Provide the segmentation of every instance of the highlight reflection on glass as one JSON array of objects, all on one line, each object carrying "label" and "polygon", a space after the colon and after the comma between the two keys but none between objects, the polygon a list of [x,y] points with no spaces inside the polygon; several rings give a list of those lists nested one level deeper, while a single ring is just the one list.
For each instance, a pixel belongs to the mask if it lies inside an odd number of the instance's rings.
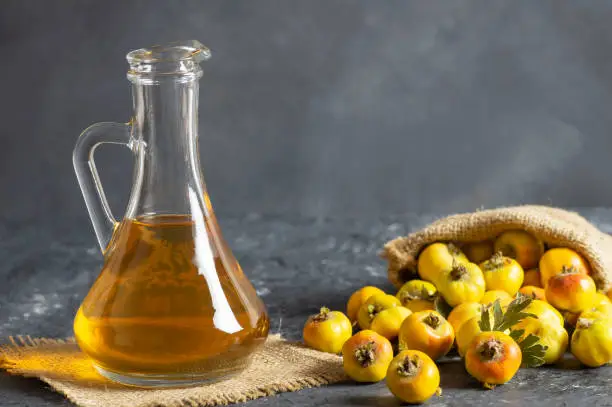
[{"label": "highlight reflection on glass", "polygon": [[213,322],[216,328],[222,331],[230,334],[235,333],[243,329],[235,317],[230,307],[222,287],[217,273],[214,259],[207,233],[203,214],[200,208],[199,202],[194,191],[189,188],[189,197],[194,217],[194,236],[195,250],[194,263],[198,269],[198,273],[204,277],[208,285],[214,311]]}]

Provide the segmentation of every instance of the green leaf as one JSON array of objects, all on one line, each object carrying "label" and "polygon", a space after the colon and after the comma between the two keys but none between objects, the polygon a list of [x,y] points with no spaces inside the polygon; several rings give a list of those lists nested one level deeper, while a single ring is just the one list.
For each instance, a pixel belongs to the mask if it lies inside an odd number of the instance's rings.
[{"label": "green leaf", "polygon": [[453,308],[446,302],[442,296],[438,294],[435,299],[434,302],[434,306],[436,311],[441,314],[444,318],[447,318]]},{"label": "green leaf", "polygon": [[517,312],[521,312],[531,304],[532,300],[530,297],[524,295],[519,293],[513,301],[509,304],[507,312],[508,311]]},{"label": "green leaf", "polygon": [[504,319],[505,316],[503,311],[499,300],[496,300],[493,305],[494,319],[494,326],[493,330],[499,331],[503,331],[503,330],[499,328],[502,326]]},{"label": "green leaf", "polygon": [[526,331],[518,329],[520,330],[512,330],[509,335],[512,339],[513,339],[518,343],[521,337],[524,335],[525,332]]},{"label": "green leaf", "polygon": [[519,342],[525,347],[530,347],[534,345],[539,341],[539,337],[536,336],[532,334],[530,334],[522,340],[519,339]]},{"label": "green leaf", "polygon": [[[511,328],[524,319],[529,317],[538,319],[536,315],[529,313],[523,312],[531,303],[534,299],[520,294],[509,305],[505,313],[497,299],[490,307],[484,307],[481,315],[481,319],[479,324],[481,331],[505,331],[510,330],[509,336],[518,344],[522,352],[522,367],[536,367],[544,364],[544,357],[547,347],[541,344],[538,336],[531,334],[525,336],[525,331],[521,329],[511,330]],[[494,315],[491,321],[491,311]]]},{"label": "green leaf", "polygon": [[529,313],[521,312],[530,305],[533,300],[532,298],[526,296],[520,295],[510,303],[506,311],[503,316],[502,321],[498,324],[496,324],[496,330],[501,331],[505,331],[524,319],[530,317],[538,319],[536,315]]},{"label": "green leaf", "polygon": [[[543,358],[548,347],[539,343],[540,339],[537,335],[530,334],[521,341],[516,341],[521,349],[522,353],[522,367],[537,367],[543,365],[545,362]],[[522,337],[525,331],[514,331],[517,332],[521,332]]]},{"label": "green leaf", "polygon": [[490,331],[492,330],[490,317],[489,308],[490,307],[483,307],[483,309],[481,313],[481,318],[479,322],[479,326],[482,332]]}]

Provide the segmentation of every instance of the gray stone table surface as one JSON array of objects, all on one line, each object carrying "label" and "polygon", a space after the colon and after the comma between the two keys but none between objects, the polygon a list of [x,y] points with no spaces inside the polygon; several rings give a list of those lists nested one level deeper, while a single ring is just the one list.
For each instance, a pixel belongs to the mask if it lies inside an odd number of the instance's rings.
[{"label": "gray stone table surface", "polygon": [[[414,230],[433,220],[434,216],[407,215],[372,219],[335,219],[269,218],[251,214],[242,218],[221,218],[221,228],[246,273],[267,305],[271,318],[271,330],[297,340],[306,317],[323,305],[342,310],[350,293],[367,284],[393,290],[386,278],[385,264],[377,255],[383,243],[392,238]],[[100,269],[102,259],[88,223],[59,233],[57,228],[46,228],[36,223],[16,222],[0,219],[0,338],[21,334],[59,338],[71,336],[72,317]],[[432,406],[479,406],[498,405],[521,406],[612,406],[612,367],[593,370],[579,369],[575,362],[569,360],[562,367],[521,370],[511,383],[491,391],[484,391],[466,374],[460,362],[450,362],[441,368],[444,395],[427,403]],[[371,385],[344,384],[283,394],[249,402],[250,407],[276,405],[321,406],[395,406],[399,405],[382,383]],[[69,406],[69,402],[37,380],[15,377],[0,373],[0,406]],[[612,209],[595,209],[578,210],[608,233],[612,230]]]}]

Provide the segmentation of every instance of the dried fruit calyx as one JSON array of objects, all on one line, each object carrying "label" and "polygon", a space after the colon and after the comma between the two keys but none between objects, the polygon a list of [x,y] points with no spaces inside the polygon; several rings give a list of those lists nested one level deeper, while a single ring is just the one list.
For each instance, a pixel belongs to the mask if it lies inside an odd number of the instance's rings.
[{"label": "dried fruit calyx", "polygon": [[398,363],[397,373],[401,376],[407,377],[411,377],[417,375],[421,367],[422,362],[418,355],[411,356],[413,357],[406,356],[403,360]]},{"label": "dried fruit calyx", "polygon": [[376,355],[375,352],[375,342],[371,341],[359,347],[355,351],[355,357],[362,367],[367,367],[374,363]]},{"label": "dried fruit calyx", "polygon": [[579,318],[576,324],[576,328],[579,329],[587,329],[593,324],[593,320],[591,319],[583,318]]},{"label": "dried fruit calyx", "polygon": [[434,329],[436,329],[440,326],[442,321],[441,321],[440,317],[439,317],[433,313],[429,313],[423,320],[423,322],[429,326]]},{"label": "dried fruit calyx", "polygon": [[463,278],[467,275],[467,270],[466,266],[462,264],[455,261],[450,272],[450,277],[453,281],[457,281]]},{"label": "dried fruit calyx", "polygon": [[481,360],[486,361],[497,361],[501,359],[503,351],[503,346],[498,340],[490,339],[480,345],[478,349],[478,353],[480,356]]},{"label": "dried fruit calyx", "polygon": [[409,291],[406,291],[401,294],[401,300],[404,302],[416,300],[422,300],[431,301],[435,300],[436,296],[435,294],[429,291],[423,286],[421,290],[413,289]]},{"label": "dried fruit calyx", "polygon": [[485,262],[484,267],[485,271],[493,271],[501,269],[510,262],[507,257],[504,257],[502,251],[498,251],[487,261]]},{"label": "dried fruit calyx", "polygon": [[329,315],[330,309],[326,307],[321,307],[319,313],[312,317],[312,320],[316,322],[322,322],[328,319],[329,317]]},{"label": "dried fruit calyx", "polygon": [[375,304],[370,304],[372,305],[368,305],[367,309],[369,318],[371,320],[373,320],[377,314],[383,310],[383,308]]},{"label": "dried fruit calyx", "polygon": [[564,265],[563,265],[561,270],[561,274],[580,274],[580,271],[573,265],[568,266]]},{"label": "dried fruit calyx", "polygon": [[454,256],[457,256],[461,254],[461,251],[455,244],[451,243],[447,243],[447,246],[446,244],[449,253]]}]

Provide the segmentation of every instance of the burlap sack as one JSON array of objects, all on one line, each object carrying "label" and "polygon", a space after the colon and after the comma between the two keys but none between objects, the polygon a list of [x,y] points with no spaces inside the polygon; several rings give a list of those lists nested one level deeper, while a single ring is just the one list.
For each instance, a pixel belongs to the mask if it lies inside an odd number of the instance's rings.
[{"label": "burlap sack", "polygon": [[347,379],[342,367],[342,357],[310,349],[299,343],[284,340],[278,335],[271,335],[266,342],[253,356],[250,366],[242,372],[226,380],[189,388],[163,389],[144,389],[128,387],[113,383],[98,374],[87,357],[79,349],[73,339],[67,341],[51,339],[23,337],[11,338],[12,343],[0,346],[0,367],[9,373],[29,377],[35,377],[43,381],[77,405],[83,407],[177,407],[214,406],[242,402],[261,397],[339,382]]},{"label": "burlap sack", "polygon": [[384,247],[382,255],[388,262],[388,277],[397,288],[416,274],[417,255],[426,245],[436,242],[474,242],[493,238],[506,230],[519,229],[531,233],[551,247],[565,247],[573,249],[586,258],[592,267],[593,277],[599,289],[606,291],[612,288],[612,236],[602,232],[578,214],[557,208],[541,206],[517,206],[453,215],[436,221],[418,232],[389,241]]}]

